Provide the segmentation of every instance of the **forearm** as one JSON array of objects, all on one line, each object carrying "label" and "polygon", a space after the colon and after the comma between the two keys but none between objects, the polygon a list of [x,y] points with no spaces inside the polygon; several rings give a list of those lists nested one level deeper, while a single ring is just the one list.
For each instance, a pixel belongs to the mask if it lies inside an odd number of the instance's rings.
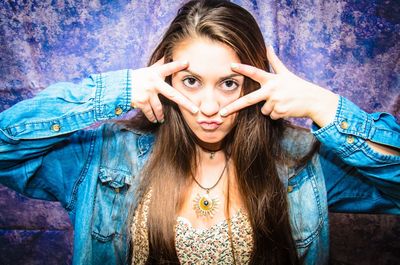
[{"label": "forearm", "polygon": [[103,74],[93,75],[79,84],[67,83],[60,83],[50,86],[33,98],[21,102],[8,109],[0,114],[0,139],[6,142],[10,142],[25,139],[39,139],[59,136],[73,132],[87,127],[98,121],[114,118],[130,110],[131,88],[131,81],[129,77],[129,70],[123,70]]},{"label": "forearm", "polygon": [[[341,97],[338,106],[334,120],[323,128],[313,127],[313,132],[316,137],[323,145],[324,149],[334,153],[346,164],[357,169],[362,176],[368,179],[368,183],[372,184],[391,197],[400,204],[400,157],[392,154],[384,154],[373,149],[368,142],[390,147],[390,149],[395,150],[400,148],[400,126],[396,121],[394,117],[386,113],[367,113],[345,98]],[[340,172],[329,172],[327,178],[336,176]],[[382,150],[387,152],[389,150]]]},{"label": "forearm", "polygon": [[[317,102],[310,107],[310,113],[309,117],[312,119],[315,124],[322,128],[336,123],[344,132],[350,127],[346,114],[337,117],[340,98],[341,97],[328,90],[322,88],[315,85],[312,85],[315,92],[311,94],[315,97],[313,101]],[[399,156],[400,144],[399,142],[396,143],[396,138],[398,142],[399,140],[398,131],[397,136],[393,139],[389,139],[393,144],[382,143],[377,139],[368,139],[368,137],[364,137],[368,146],[372,148],[375,151],[380,153],[384,155],[395,155]],[[353,123],[353,131],[357,129]],[[393,135],[395,132],[388,133]],[[382,130],[387,130],[384,128],[382,128]],[[374,119],[371,116],[370,119]],[[380,138],[379,136],[374,138]],[[363,128],[358,128],[361,130]],[[379,127],[376,128],[379,130]]]},{"label": "forearm", "polygon": [[371,148],[377,152],[378,152],[382,154],[387,155],[400,156],[400,153],[399,148],[395,149],[396,148],[387,146],[372,142],[368,140],[367,143]]},{"label": "forearm", "polygon": [[128,74],[130,69],[97,75],[93,75],[79,84],[65,83],[58,83],[47,88],[33,98],[18,103],[0,114],[0,170],[6,169],[22,163],[22,162],[41,157],[51,150],[58,144],[64,141],[68,141],[73,133],[80,131],[92,125],[96,122],[116,117],[130,109],[131,83]]},{"label": "forearm", "polygon": [[316,123],[313,127],[313,132],[317,139],[337,153],[349,154],[355,151],[361,146],[366,144],[371,145],[386,147],[388,149],[380,148],[385,152],[389,152],[388,148],[395,151],[400,149],[400,126],[392,115],[385,113],[375,113],[369,114],[362,110],[353,103],[345,98],[340,96],[333,120],[322,127]]},{"label": "forearm", "polygon": [[[92,130],[82,130],[96,122],[116,117],[130,109],[130,98],[131,84],[128,69],[99,75],[93,75],[79,84],[65,83],[58,83],[47,88],[33,98],[19,103],[0,114],[0,183],[31,197],[50,200],[58,200],[65,203],[82,169],[92,156],[96,143],[100,143],[102,138],[101,128]],[[60,187],[51,183],[63,183]]]}]

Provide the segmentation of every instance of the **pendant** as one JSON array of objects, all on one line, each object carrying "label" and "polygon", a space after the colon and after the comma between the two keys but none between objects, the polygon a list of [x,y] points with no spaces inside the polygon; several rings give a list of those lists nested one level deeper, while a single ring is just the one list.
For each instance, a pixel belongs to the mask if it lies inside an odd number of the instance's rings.
[{"label": "pendant", "polygon": [[213,218],[214,214],[214,212],[218,207],[219,202],[218,198],[211,198],[209,195],[208,190],[207,193],[203,195],[197,194],[197,195],[193,201],[193,208],[198,216],[208,217]]},{"label": "pendant", "polygon": [[210,159],[213,159],[215,156],[215,152],[211,151],[213,152],[210,152]]}]

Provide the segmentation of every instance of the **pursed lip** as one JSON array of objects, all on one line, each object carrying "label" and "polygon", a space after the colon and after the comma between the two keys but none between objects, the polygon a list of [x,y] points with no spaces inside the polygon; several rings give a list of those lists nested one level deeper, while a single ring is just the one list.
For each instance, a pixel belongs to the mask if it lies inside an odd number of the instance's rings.
[{"label": "pursed lip", "polygon": [[199,120],[198,123],[204,130],[215,130],[219,128],[222,123],[222,121],[216,120]]}]

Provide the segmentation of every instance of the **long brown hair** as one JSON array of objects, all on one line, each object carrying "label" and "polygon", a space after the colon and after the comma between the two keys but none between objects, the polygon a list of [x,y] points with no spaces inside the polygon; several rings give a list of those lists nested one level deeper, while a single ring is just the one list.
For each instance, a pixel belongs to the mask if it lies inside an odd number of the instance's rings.
[{"label": "long brown hair", "polygon": [[[253,231],[254,246],[250,264],[299,264],[294,241],[292,237],[288,211],[287,194],[277,172],[277,165],[285,159],[280,143],[286,126],[282,120],[274,121],[261,113],[262,102],[239,111],[236,120],[236,125],[225,139],[224,152],[229,154],[235,166],[235,171],[232,175],[236,176],[240,194],[246,208]],[[140,113],[130,121],[133,127],[152,131],[157,135],[152,153],[142,173],[142,180],[139,191],[140,197],[151,188],[152,194],[148,216],[149,252],[148,263],[179,263],[175,247],[175,237],[174,228],[177,210],[181,207],[184,194],[192,180],[190,176],[195,172],[196,146],[191,131],[185,122],[176,104],[162,97],[165,123],[156,125],[152,124]],[[269,69],[264,40],[256,21],[249,12],[237,5],[226,1],[206,0],[208,1],[190,1],[181,8],[151,57],[149,66],[164,57],[167,62],[172,60],[173,48],[188,38],[204,37],[227,45],[235,51],[242,63],[252,65],[268,71]],[[259,84],[246,77],[242,93],[247,94],[259,88]],[[170,77],[165,80],[170,83]]]}]

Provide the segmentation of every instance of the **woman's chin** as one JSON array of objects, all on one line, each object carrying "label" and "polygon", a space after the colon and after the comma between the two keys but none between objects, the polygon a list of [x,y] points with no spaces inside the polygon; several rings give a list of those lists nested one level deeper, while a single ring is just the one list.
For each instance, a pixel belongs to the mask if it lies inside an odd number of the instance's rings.
[{"label": "woman's chin", "polygon": [[219,143],[223,140],[224,136],[220,135],[206,134],[207,135],[201,134],[203,135],[196,135],[199,140],[205,143],[213,144],[218,143]]}]

